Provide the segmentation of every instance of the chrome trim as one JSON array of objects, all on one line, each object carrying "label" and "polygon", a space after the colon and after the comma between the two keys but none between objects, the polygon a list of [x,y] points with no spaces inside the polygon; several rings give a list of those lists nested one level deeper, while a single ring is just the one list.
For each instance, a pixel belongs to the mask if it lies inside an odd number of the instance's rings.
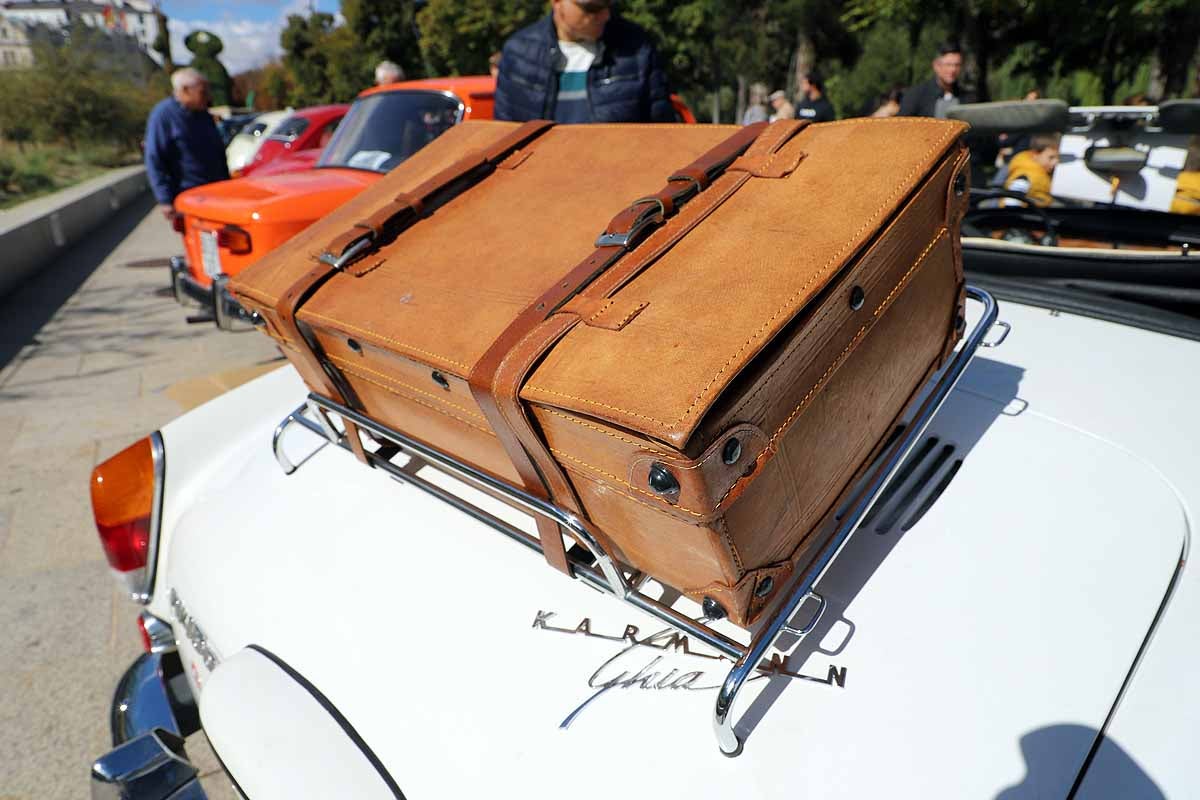
[{"label": "chrome trim", "polygon": [[182,737],[194,732],[191,725],[181,725],[176,712],[177,705],[192,702],[186,683],[174,684],[176,688],[188,692],[187,696],[175,702],[168,687],[169,675],[182,675],[182,666],[178,655],[174,653],[143,653],[130,666],[122,676],[115,689],[109,715],[111,737],[114,747],[152,730],[161,729]]},{"label": "chrome trim", "polygon": [[966,286],[967,296],[985,305],[982,317],[943,370],[929,394],[898,441],[890,450],[851,505],[831,539],[805,571],[800,581],[788,592],[786,601],[779,603],[762,624],[750,645],[736,663],[723,683],[714,707],[713,724],[722,753],[729,756],[740,755],[744,740],[735,732],[732,712],[739,690],[755,668],[780,636],[793,614],[813,590],[816,584],[869,511],[950,393],[999,315],[995,299],[985,292],[972,286]]},{"label": "chrome trim", "polygon": [[170,283],[176,303],[186,306],[208,307],[211,303],[211,289],[198,283],[191,275],[185,258],[178,256],[173,256],[169,260]]},{"label": "chrome trim", "polygon": [[154,730],[141,735],[117,747],[94,762],[91,769],[91,800],[206,800],[206,794],[200,786],[198,768],[187,759],[183,739],[166,731]]},{"label": "chrome trim", "polygon": [[170,652],[177,650],[177,644],[173,630],[168,622],[146,611],[142,611],[139,615],[142,627],[145,631],[150,642],[150,654],[156,654]]},{"label": "chrome trim", "polygon": [[161,517],[165,478],[165,449],[160,431],[155,431],[149,436],[153,458],[154,494],[150,519],[146,574],[144,585],[138,590],[131,592],[131,599],[143,605],[148,604],[152,597],[157,571],[158,546],[160,537]]},{"label": "chrome trim", "polygon": [[[329,442],[327,435],[322,428],[304,417],[304,412],[310,409],[307,402],[300,405],[278,424],[273,432],[272,449],[276,459],[285,474],[289,475],[305,463],[310,458],[325,447]],[[283,450],[281,445],[284,434],[292,424],[298,424],[321,437],[324,441],[306,457],[298,463],[293,463]]]},{"label": "chrome trim", "polygon": [[[295,423],[345,450],[352,450],[345,434],[338,430],[328,415],[340,415],[383,445],[378,452],[366,451],[368,464],[439,499],[540,554],[544,551],[540,538],[506,522],[418,474],[420,467],[427,464],[521,511],[556,523],[560,530],[585,546],[595,559],[597,567],[571,556],[572,576],[605,593],[611,594],[716,650],[735,662],[721,687],[713,711],[713,727],[723,755],[740,755],[744,740],[735,732],[732,711],[739,692],[753,671],[769,672],[772,663],[764,658],[784,634],[803,636],[813,630],[826,609],[825,598],[814,587],[873,506],[956,384],[997,319],[998,307],[991,295],[975,286],[966,286],[966,296],[983,305],[983,313],[961,345],[931,381],[929,389],[902,436],[886,450],[865,480],[853,487],[840,523],[819,555],[786,591],[781,591],[762,622],[755,625],[749,645],[743,646],[707,625],[707,619],[694,620],[642,592],[643,576],[632,572],[628,578],[602,546],[600,531],[591,523],[329,399],[310,393],[304,406],[296,409],[275,429],[274,454],[286,473],[296,469],[278,447],[284,432]],[[820,603],[812,618],[800,629],[788,624],[807,599],[814,598]],[[415,467],[391,463],[401,452],[422,463]],[[307,419],[300,409],[306,407],[320,422]]]},{"label": "chrome trim", "polygon": [[230,332],[241,332],[252,330],[263,321],[258,313],[245,309],[227,288],[231,277],[223,273],[213,278],[211,294],[211,305],[215,324],[219,329]]},{"label": "chrome trim", "polygon": [[1011,330],[1011,324],[1002,320],[997,320],[994,325],[1002,331],[999,336],[995,341],[982,341],[980,344],[981,347],[992,348],[1000,346],[1006,339]]}]

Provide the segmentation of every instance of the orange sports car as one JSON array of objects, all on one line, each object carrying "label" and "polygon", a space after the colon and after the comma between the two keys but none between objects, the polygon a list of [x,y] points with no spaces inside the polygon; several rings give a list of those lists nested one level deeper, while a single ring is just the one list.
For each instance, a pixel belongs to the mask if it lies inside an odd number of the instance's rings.
[{"label": "orange sports car", "polygon": [[[251,320],[225,287],[227,280],[280,244],[354,196],[452,126],[466,119],[492,119],[495,82],[491,76],[465,76],[399,82],[363,91],[354,102],[313,168],[284,174],[245,177],[198,186],[179,195],[174,205],[180,214],[175,225],[183,237],[186,256],[171,258],[170,272],[175,298],[182,303],[197,303],[210,311],[212,321],[225,330],[246,328]],[[671,96],[680,121],[694,123],[695,118],[679,97]],[[210,316],[197,316],[193,321],[208,321]]]}]

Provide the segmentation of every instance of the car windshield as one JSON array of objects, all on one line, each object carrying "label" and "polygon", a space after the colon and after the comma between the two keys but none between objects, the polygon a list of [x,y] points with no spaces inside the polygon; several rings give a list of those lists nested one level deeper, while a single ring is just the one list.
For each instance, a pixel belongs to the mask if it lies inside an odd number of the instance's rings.
[{"label": "car windshield", "polygon": [[457,122],[461,111],[461,102],[441,92],[402,90],[370,95],[356,101],[342,122],[319,162],[318,167],[347,167],[383,173],[395,167]]},{"label": "car windshield", "polygon": [[292,141],[305,131],[311,122],[308,119],[303,117],[293,116],[284,121],[272,134],[269,138],[273,140],[288,142]]}]

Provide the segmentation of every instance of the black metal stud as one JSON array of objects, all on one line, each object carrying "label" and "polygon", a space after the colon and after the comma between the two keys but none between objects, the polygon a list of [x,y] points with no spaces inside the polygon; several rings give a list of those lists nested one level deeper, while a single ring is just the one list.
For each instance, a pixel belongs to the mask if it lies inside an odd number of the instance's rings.
[{"label": "black metal stud", "polygon": [[717,620],[727,618],[727,611],[720,603],[713,598],[707,596],[702,599],[702,610],[705,617],[711,620]]},{"label": "black metal stud", "polygon": [[663,465],[655,462],[650,469],[648,479],[648,485],[655,493],[665,496],[677,495],[680,490],[679,483],[673,474]]},{"label": "black metal stud", "polygon": [[773,577],[768,576],[759,582],[754,591],[755,596],[761,599],[769,595],[773,589]]},{"label": "black metal stud", "polygon": [[961,172],[956,175],[953,185],[953,188],[956,196],[960,196],[966,191],[966,177],[965,173]]},{"label": "black metal stud", "polygon": [[849,301],[849,305],[852,310],[857,311],[862,307],[865,301],[865,292],[861,286],[854,286],[851,291]]},{"label": "black metal stud", "polygon": [[731,437],[724,445],[722,453],[722,460],[727,465],[731,465],[735,463],[739,460],[742,449],[739,439],[735,437]]},{"label": "black metal stud", "polygon": [[347,341],[348,348],[357,354],[361,354],[363,349],[360,343],[356,340],[350,337]]},{"label": "black metal stud", "polygon": [[438,371],[432,371],[431,376],[432,380],[443,389],[448,391],[450,387],[448,379],[443,374]]}]

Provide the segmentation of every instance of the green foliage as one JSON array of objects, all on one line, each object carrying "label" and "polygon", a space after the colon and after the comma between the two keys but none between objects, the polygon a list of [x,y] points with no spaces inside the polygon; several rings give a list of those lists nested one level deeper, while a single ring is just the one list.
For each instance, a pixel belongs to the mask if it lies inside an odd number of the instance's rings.
[{"label": "green foliage", "polygon": [[420,47],[424,59],[433,75],[487,74],[489,56],[500,49],[508,35],[546,14],[547,4],[542,0],[430,0],[415,18],[421,34]]},{"label": "green foliage", "polygon": [[209,83],[213,106],[231,105],[233,96],[232,81],[225,67],[216,57],[223,49],[223,41],[210,31],[198,30],[190,33],[185,39],[185,47],[194,54],[189,66],[197,70],[206,77]]},{"label": "green foliage", "polygon": [[416,2],[412,0],[342,0],[341,11],[346,21],[346,26],[355,37],[371,67],[385,58],[400,65],[408,78],[417,78],[426,74],[426,68],[418,41]]},{"label": "green foliage", "polygon": [[281,36],[281,43],[284,50],[283,71],[274,70],[265,78],[265,90],[278,101],[285,99],[287,104],[298,107],[335,102],[348,102],[364,89],[371,85],[373,69],[377,59],[363,49],[362,44],[347,26],[335,27],[333,15],[317,13],[310,16],[290,15]]}]

